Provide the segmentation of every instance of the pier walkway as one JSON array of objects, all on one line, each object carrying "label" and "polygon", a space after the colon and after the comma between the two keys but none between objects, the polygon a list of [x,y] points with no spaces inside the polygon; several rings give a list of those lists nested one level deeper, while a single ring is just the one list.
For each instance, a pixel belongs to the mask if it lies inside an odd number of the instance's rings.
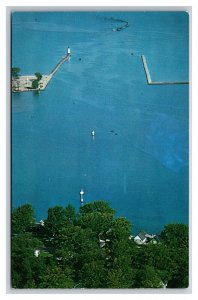
[{"label": "pier walkway", "polygon": [[189,84],[189,82],[178,81],[172,82],[162,82],[152,81],[150,73],[148,67],[146,59],[147,58],[143,55],[141,55],[141,60],[142,58],[143,65],[145,72],[147,80],[148,85],[158,85],[173,84]]},{"label": "pier walkway", "polygon": [[69,60],[71,56],[71,54],[67,54],[67,55],[62,58],[62,59],[56,66],[52,71],[50,75],[52,78],[54,75],[62,65],[65,61]]},{"label": "pier walkway", "polygon": [[36,89],[32,89],[32,82],[38,78],[34,75],[30,75],[20,76],[17,78],[12,80],[12,91],[14,92],[18,92],[37,91],[41,91],[45,90],[50,81],[53,77],[55,74],[63,64],[65,62],[70,59],[71,55],[70,53],[69,53],[62,58],[49,75],[42,75],[42,77],[40,81],[39,82],[39,87]]}]

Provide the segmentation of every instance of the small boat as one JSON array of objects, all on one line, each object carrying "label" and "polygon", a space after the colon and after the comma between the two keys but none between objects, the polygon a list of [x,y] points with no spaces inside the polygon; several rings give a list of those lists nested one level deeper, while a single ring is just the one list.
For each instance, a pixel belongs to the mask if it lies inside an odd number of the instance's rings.
[{"label": "small boat", "polygon": [[83,197],[84,193],[84,190],[82,188],[80,191],[80,201],[82,205],[84,201]]},{"label": "small boat", "polygon": [[94,138],[95,135],[95,133],[94,129],[91,133],[91,134]]},{"label": "small boat", "polygon": [[81,188],[80,195],[84,195],[84,190],[82,189]]}]

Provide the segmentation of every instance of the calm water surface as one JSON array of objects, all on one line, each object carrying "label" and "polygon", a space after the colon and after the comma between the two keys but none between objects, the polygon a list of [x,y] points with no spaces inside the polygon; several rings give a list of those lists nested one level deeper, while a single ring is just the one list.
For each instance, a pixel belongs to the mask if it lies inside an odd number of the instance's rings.
[{"label": "calm water surface", "polygon": [[[67,50],[67,46],[71,46],[72,58],[60,68],[45,91],[38,94],[30,92],[12,95],[12,203],[14,207],[26,203],[31,203],[35,209],[38,220],[45,218],[49,207],[71,203],[77,208],[79,207],[79,192],[82,187],[85,191],[85,203],[101,199],[108,201],[117,211],[117,216],[126,216],[134,225],[135,232],[143,228],[148,231],[157,232],[163,228],[164,224],[175,222],[188,222],[188,109],[189,105],[188,94],[188,85],[147,86],[140,55],[145,54],[153,81],[188,81],[188,15],[184,13],[142,13],[95,12],[89,13],[40,13],[14,13],[12,19],[12,65],[21,67],[21,74],[33,74],[38,71],[48,75]],[[119,19],[128,21],[130,26],[119,32],[111,29],[125,25]],[[94,141],[90,135],[93,129],[97,132]]]}]

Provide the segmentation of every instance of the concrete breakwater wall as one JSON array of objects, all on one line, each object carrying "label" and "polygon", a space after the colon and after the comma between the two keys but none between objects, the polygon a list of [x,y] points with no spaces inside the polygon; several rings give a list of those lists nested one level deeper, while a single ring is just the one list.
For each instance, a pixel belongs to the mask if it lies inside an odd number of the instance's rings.
[{"label": "concrete breakwater wall", "polygon": [[50,75],[51,75],[52,78],[54,75],[62,65],[65,61],[69,60],[71,56],[71,54],[67,54],[67,55],[62,58],[62,59],[55,67],[52,71]]},{"label": "concrete breakwater wall", "polygon": [[19,76],[19,77],[12,80],[12,91],[16,93],[17,92],[37,91],[41,91],[45,90],[50,81],[58,70],[63,64],[65,62],[70,59],[71,55],[72,54],[67,54],[61,59],[49,75],[43,75],[40,81],[39,80],[39,85],[37,89],[33,89],[32,86],[32,82],[37,79],[35,75],[31,75]]},{"label": "concrete breakwater wall", "polygon": [[150,84],[151,84],[152,80],[151,79],[150,73],[148,68],[146,59],[144,55],[141,55],[141,57],[143,64],[147,80],[147,83]]},{"label": "concrete breakwater wall", "polygon": [[152,81],[151,77],[147,63],[146,57],[143,55],[141,55],[141,60],[142,58],[143,65],[145,72],[148,85],[157,85],[172,84],[189,84],[189,82],[185,81],[187,82],[179,81],[168,82],[164,82],[158,81],[160,82],[154,81]]}]

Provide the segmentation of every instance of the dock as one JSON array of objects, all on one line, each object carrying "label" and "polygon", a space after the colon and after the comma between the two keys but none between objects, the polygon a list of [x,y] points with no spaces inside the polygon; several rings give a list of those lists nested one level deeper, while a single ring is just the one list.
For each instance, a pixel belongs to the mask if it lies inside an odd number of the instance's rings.
[{"label": "dock", "polygon": [[147,61],[145,55],[141,55],[142,63],[143,61],[143,65],[145,72],[148,86],[149,85],[161,85],[176,84],[189,84],[189,82],[181,81],[175,81],[173,82],[169,81],[171,82],[152,81],[151,77],[147,63]]},{"label": "dock", "polygon": [[39,80],[39,85],[37,89],[33,89],[32,86],[32,82],[38,78],[34,75],[29,75],[19,76],[18,78],[12,79],[12,91],[16,93],[17,92],[39,91],[41,91],[45,90],[47,86],[55,74],[64,63],[70,59],[71,55],[71,53],[69,53],[63,57],[54,68],[49,75],[42,75],[42,77],[40,81]]}]

